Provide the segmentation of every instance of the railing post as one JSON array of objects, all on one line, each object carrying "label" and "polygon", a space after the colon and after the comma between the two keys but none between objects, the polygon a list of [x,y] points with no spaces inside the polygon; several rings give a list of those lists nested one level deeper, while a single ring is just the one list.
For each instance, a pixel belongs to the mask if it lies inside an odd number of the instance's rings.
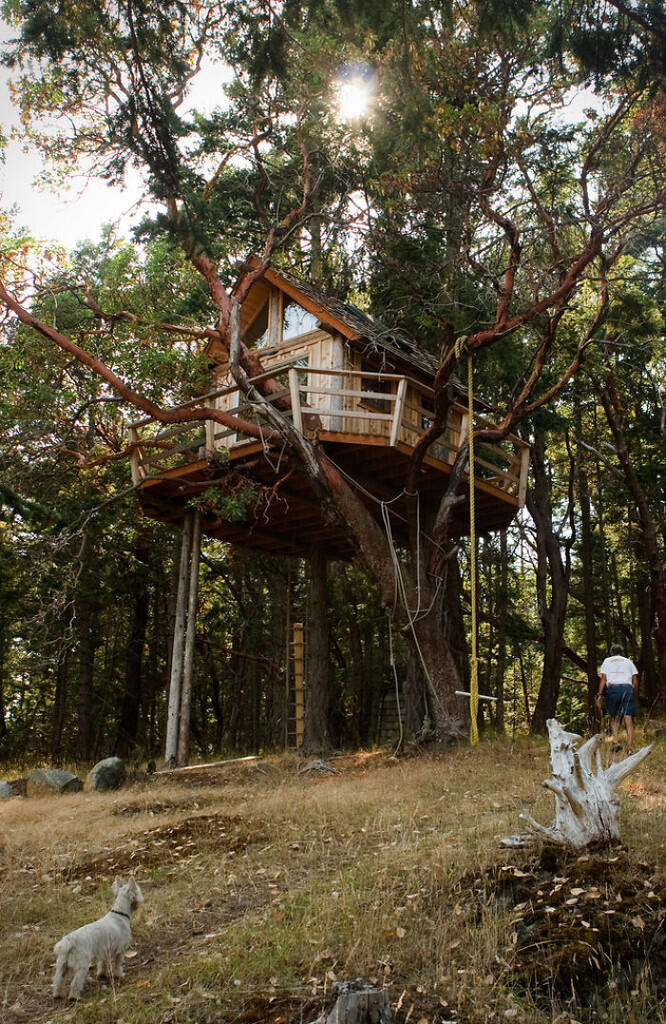
[{"label": "railing post", "polygon": [[407,379],[403,377],[398,384],[397,393],[395,402],[393,419],[391,427],[390,446],[395,447],[397,443],[404,409],[407,386]]},{"label": "railing post", "polygon": [[293,423],[295,428],[299,433],[303,434],[303,429],[297,368],[291,367],[288,374],[289,383],[289,387],[292,409]]}]

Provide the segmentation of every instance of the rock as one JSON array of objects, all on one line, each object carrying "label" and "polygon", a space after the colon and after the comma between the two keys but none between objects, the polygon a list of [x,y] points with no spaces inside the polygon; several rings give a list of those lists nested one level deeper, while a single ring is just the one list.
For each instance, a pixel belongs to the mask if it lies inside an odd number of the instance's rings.
[{"label": "rock", "polygon": [[30,773],[27,782],[27,796],[34,796],[43,795],[50,792],[69,793],[82,791],[82,784],[78,777],[71,772],[59,769],[37,769]]},{"label": "rock", "polygon": [[338,770],[328,763],[320,759],[317,759],[310,762],[299,770],[298,774],[301,775],[309,773],[314,773],[326,775],[335,775],[339,774]]},{"label": "rock", "polygon": [[12,786],[8,783],[0,780],[0,799],[6,799],[14,795]]},{"label": "rock", "polygon": [[88,774],[85,781],[85,790],[90,791],[105,791],[117,789],[123,784],[126,778],[126,771],[124,761],[117,757],[111,757],[102,760],[93,767]]}]

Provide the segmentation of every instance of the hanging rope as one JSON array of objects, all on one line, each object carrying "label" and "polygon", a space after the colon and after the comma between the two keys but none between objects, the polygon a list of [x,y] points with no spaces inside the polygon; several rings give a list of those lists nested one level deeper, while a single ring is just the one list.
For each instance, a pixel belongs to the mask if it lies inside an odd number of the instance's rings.
[{"label": "hanging rope", "polygon": [[470,576],[471,620],[470,731],[470,742],[473,747],[479,742],[477,718],[479,697],[478,690],[477,622],[477,547],[475,505],[475,482],[473,420],[473,375],[472,354],[467,345],[467,338],[464,336],[456,340],[455,352],[458,359],[465,351],[467,355],[468,377],[468,422],[467,426],[469,459],[469,498],[470,520]]}]

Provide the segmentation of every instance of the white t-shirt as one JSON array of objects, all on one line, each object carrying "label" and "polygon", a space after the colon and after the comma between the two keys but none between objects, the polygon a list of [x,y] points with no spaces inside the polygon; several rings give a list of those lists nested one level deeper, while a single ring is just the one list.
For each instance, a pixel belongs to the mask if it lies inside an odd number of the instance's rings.
[{"label": "white t-shirt", "polygon": [[600,670],[600,675],[606,675],[607,686],[622,685],[632,685],[632,676],[638,674],[638,670],[633,662],[629,659],[623,656],[617,656],[607,657],[602,664]]}]

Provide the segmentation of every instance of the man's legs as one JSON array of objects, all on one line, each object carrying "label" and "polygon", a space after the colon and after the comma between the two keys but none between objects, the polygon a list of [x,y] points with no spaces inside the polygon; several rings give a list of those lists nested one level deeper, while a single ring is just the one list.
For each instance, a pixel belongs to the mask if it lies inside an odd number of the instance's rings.
[{"label": "man's legs", "polygon": [[612,734],[614,745],[619,744],[619,738],[620,716],[611,717],[610,721]]},{"label": "man's legs", "polygon": [[624,721],[627,734],[627,741],[628,753],[631,753],[633,746],[633,715],[624,715]]}]

